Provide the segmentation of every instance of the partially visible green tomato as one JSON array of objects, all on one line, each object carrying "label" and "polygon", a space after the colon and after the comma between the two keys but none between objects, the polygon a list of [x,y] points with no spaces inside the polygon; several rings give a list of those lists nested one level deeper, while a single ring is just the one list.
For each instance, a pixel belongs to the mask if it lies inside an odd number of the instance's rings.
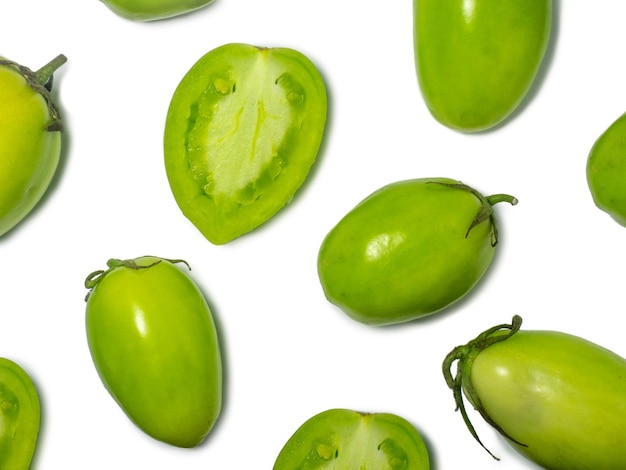
[{"label": "partially visible green tomato", "polygon": [[414,47],[418,80],[426,103],[433,116],[440,122],[450,128],[466,132],[474,132],[489,129],[500,123],[516,109],[531,88],[544,57],[550,39],[552,18],[552,0],[414,0]]},{"label": "partially visible green tomato", "polygon": [[55,173],[60,157],[62,140],[61,135],[63,127],[59,112],[50,94],[53,72],[67,61],[66,57],[60,54],[54,60],[35,72],[14,62],[0,58],[0,235],[4,234],[17,225],[36,205],[46,191]]},{"label": "partially visible green tomato", "polygon": [[106,6],[119,16],[136,21],[151,21],[169,18],[177,16],[197,10],[213,2],[213,0],[101,0]]},{"label": "partially visible green tomato", "polygon": [[236,43],[221,46],[207,53],[188,71],[174,92],[167,116],[164,139],[165,166],[170,186],[177,203],[183,213],[209,241],[215,244],[224,244],[254,229],[268,220],[289,203],[306,178],[317,156],[323,136],[327,112],[326,88],[321,76],[314,64],[300,52],[285,48],[265,48]]},{"label": "partially visible green tomato", "polygon": [[180,447],[193,447],[203,441],[213,427],[220,413],[222,400],[222,366],[218,337],[210,309],[200,290],[187,274],[174,264],[179,262],[153,257],[142,257],[132,260],[108,260],[108,270],[93,272],[84,283],[90,290],[87,298],[86,315],[86,327],[88,343],[94,364],[105,387],[132,421],[147,434],[161,441]]},{"label": "partially visible green tomato", "polygon": [[607,213],[622,226],[626,226],[626,114],[622,114],[596,141],[589,154],[586,169],[587,183],[593,199],[597,207]]},{"label": "partially visible green tomato", "polygon": [[349,469],[386,470],[428,470],[430,466],[428,449],[416,428],[404,418],[390,413],[364,413],[346,409],[331,409],[313,416],[300,426],[281,450],[272,470],[345,470]]},{"label": "partially visible green tomato", "polygon": [[321,245],[318,257],[318,274],[326,297],[353,318],[363,323],[380,325],[404,322],[440,311],[462,298],[478,283],[490,265],[496,249],[497,229],[492,205],[503,200],[513,204],[518,201],[510,196],[501,194],[485,197],[472,188],[458,181],[445,178],[424,178],[397,182],[381,188],[362,201],[341,220],[328,234]]},{"label": "partially visible green tomato", "polygon": [[29,470],[37,443],[40,425],[40,402],[36,387],[27,373],[17,363],[5,358],[0,358],[0,468],[8,470]]},{"label": "partially visible green tomato", "polygon": [[[520,331],[522,319],[516,315],[510,325],[499,325],[484,332],[466,345],[455,348],[445,359],[443,369],[448,386],[453,390],[456,403],[470,432],[480,444],[479,438],[468,417],[463,401],[463,394],[489,424],[499,431],[518,452],[546,469],[555,470],[626,470],[626,359],[602,347],[578,337],[555,331]],[[456,374],[454,378],[450,369],[456,361]]]}]

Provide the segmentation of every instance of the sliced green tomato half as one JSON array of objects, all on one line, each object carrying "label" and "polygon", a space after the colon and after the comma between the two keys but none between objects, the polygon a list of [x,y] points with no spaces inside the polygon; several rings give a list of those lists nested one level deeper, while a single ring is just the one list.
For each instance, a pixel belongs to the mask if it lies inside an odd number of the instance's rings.
[{"label": "sliced green tomato half", "polygon": [[245,44],[232,43],[221,46],[207,53],[186,74],[174,92],[167,115],[164,139],[165,166],[171,190],[183,214],[214,244],[224,244],[256,228],[268,220],[289,202],[305,180],[317,156],[323,137],[327,112],[327,98],[325,84],[315,65],[300,52],[285,48],[262,48]]},{"label": "sliced green tomato half", "polygon": [[408,470],[428,470],[430,466],[428,450],[420,434],[408,421],[397,415],[386,413],[366,413],[345,409],[331,409],[314,416],[301,425],[281,450],[274,465],[273,470]]}]

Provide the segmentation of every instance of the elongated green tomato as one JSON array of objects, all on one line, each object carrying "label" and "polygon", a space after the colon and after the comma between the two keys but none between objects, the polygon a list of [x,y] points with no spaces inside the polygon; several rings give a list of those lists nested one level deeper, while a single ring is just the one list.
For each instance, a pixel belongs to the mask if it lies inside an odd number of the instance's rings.
[{"label": "elongated green tomato", "polygon": [[[444,375],[468,428],[476,440],[481,443],[470,421],[463,402],[463,393],[484,419],[503,435],[509,444],[526,457],[548,470],[626,470],[626,360],[614,353],[582,338],[555,331],[520,331],[522,319],[516,315],[511,324],[499,325],[484,332],[468,344],[455,348],[446,358],[443,365]],[[450,368],[457,361],[456,374],[453,378]]]},{"label": "elongated green tomato", "polygon": [[132,260],[109,260],[107,270],[95,272],[88,276],[85,285],[89,290],[86,308],[86,327],[88,344],[95,367],[105,387],[131,420],[146,433],[156,439],[178,447],[194,447],[204,440],[213,427],[220,413],[222,398],[222,368],[219,342],[211,311],[200,290],[187,274],[177,267],[178,260],[171,261],[155,257],[142,257]]},{"label": "elongated green tomato", "polygon": [[527,94],[537,75],[550,39],[552,18],[552,0],[414,0],[414,47],[418,80],[425,101],[432,115],[441,123],[453,129],[465,132],[475,132],[489,129],[500,123],[516,109]]},{"label": "elongated green tomato", "polygon": [[164,139],[165,165],[170,186],[177,203],[186,217],[214,244],[224,244],[254,229],[268,220],[289,202],[305,180],[317,156],[323,136],[327,111],[326,89],[321,76],[312,62],[300,52],[285,48],[261,48],[244,44],[226,44],[207,53],[186,74],[174,92],[167,116]]},{"label": "elongated green tomato", "polygon": [[453,304],[466,295],[480,280],[490,265],[495,253],[498,237],[493,205],[501,201],[517,204],[516,198],[501,194],[485,197],[472,188],[458,181],[446,178],[424,178],[395,182],[376,191],[351,210],[325,237],[318,254],[318,275],[326,297],[353,318],[363,323],[381,325],[405,322],[437,312]]},{"label": "elongated green tomato", "polygon": [[351,469],[374,470],[428,470],[430,467],[428,450],[421,436],[415,427],[405,419],[397,415],[388,413],[364,413],[346,409],[330,409],[313,416],[300,426],[281,450],[272,470],[342,470]]},{"label": "elongated green tomato", "polygon": [[101,0],[107,7],[119,16],[135,21],[154,21],[174,17],[197,10],[211,3],[214,0]]},{"label": "elongated green tomato", "polygon": [[626,226],[626,113],[615,120],[595,142],[589,154],[587,161],[586,173],[588,186],[594,202],[598,208],[607,213],[622,226]]},{"label": "elongated green tomato", "polygon": [[40,425],[40,402],[36,387],[27,373],[17,363],[5,358],[0,358],[0,468],[15,470],[29,470],[37,443]]},{"label": "elongated green tomato", "polygon": [[57,108],[50,94],[53,72],[66,62],[66,56],[60,55],[36,72],[14,62],[0,58],[0,236],[13,228],[31,212],[46,191],[55,173],[60,157],[63,125]]}]

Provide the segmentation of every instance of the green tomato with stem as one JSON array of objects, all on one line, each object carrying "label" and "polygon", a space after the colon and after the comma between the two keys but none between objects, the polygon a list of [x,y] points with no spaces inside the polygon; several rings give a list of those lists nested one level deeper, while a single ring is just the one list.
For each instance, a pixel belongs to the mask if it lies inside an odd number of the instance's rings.
[{"label": "green tomato with stem", "polygon": [[0,235],[7,233],[28,215],[35,207],[47,190],[57,169],[61,153],[63,124],[57,107],[50,93],[53,80],[53,73],[68,60],[64,55],[59,55],[45,66],[36,71],[0,57]]},{"label": "green tomato with stem", "polygon": [[208,5],[214,0],[101,0],[106,6],[116,14],[127,19],[140,22],[160,20],[178,16],[195,11]]},{"label": "green tomato with stem", "polygon": [[[548,470],[626,470],[626,359],[598,345],[579,337],[556,331],[521,331],[522,317],[515,316],[511,324],[499,325],[487,330],[465,345],[456,348],[444,359],[443,370],[447,384],[453,391],[456,405],[472,435],[482,445],[465,409],[463,395],[488,423],[503,435],[507,442],[521,454]],[[451,368],[456,362],[456,375],[452,374]]]},{"label": "green tomato with stem", "polygon": [[171,190],[182,212],[208,240],[215,244],[224,244],[262,225],[289,203],[305,180],[317,156],[323,137],[327,111],[326,89],[322,77],[313,63],[300,52],[286,48],[267,48],[235,43],[221,46],[207,53],[188,71],[175,90],[167,114],[164,137],[165,167]]},{"label": "green tomato with stem", "polygon": [[9,470],[29,470],[36,449],[40,425],[40,402],[37,390],[32,380],[20,365],[7,358],[0,358],[0,468]]},{"label": "green tomato with stem", "polygon": [[465,132],[476,132],[492,128],[507,118],[520,104],[530,89],[540,68],[550,40],[552,19],[552,0],[414,0],[414,49],[418,81],[427,106],[433,116],[441,123],[453,129]]},{"label": "green tomato with stem", "polygon": [[437,312],[453,304],[470,292],[483,276],[492,262],[498,241],[498,231],[493,205],[503,201],[516,205],[517,199],[504,193],[487,197],[462,182],[447,178],[421,178],[396,182],[379,189],[363,200],[353,209],[327,234],[320,248],[317,261],[319,278],[326,297],[357,321],[368,324],[381,325],[405,322]]},{"label": "green tomato with stem", "polygon": [[588,156],[586,170],[587,183],[594,202],[598,208],[610,215],[619,225],[626,226],[626,112],[610,125],[595,142]]},{"label": "green tomato with stem", "polygon": [[403,417],[390,413],[365,413],[347,409],[329,409],[310,418],[298,428],[281,450],[275,462],[272,470],[341,470],[348,469],[381,470],[430,470],[429,452],[420,434],[414,426]]},{"label": "green tomato with stem", "polygon": [[208,304],[199,288],[177,264],[186,262],[149,256],[128,260],[111,259],[107,264],[108,269],[95,271],[87,277],[85,285],[89,290],[86,307],[86,327],[88,344],[95,367],[104,386],[130,419],[146,433],[156,439],[178,447],[194,447],[201,443],[211,431],[219,416],[222,402],[222,370],[220,346],[215,324]]}]

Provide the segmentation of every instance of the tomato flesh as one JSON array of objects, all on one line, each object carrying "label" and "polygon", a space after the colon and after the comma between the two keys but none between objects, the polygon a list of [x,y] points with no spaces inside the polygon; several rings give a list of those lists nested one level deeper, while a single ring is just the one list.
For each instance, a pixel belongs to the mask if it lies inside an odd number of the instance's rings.
[{"label": "tomato flesh", "polygon": [[214,244],[226,243],[260,226],[293,199],[295,193],[305,180],[316,158],[323,136],[327,110],[325,86],[319,73],[309,59],[295,50],[283,48],[264,48],[243,44],[226,44],[207,53],[192,67],[179,84],[172,98],[165,125],[164,146],[166,171],[173,194],[184,215]]},{"label": "tomato flesh", "polygon": [[108,8],[118,15],[125,18],[136,21],[154,21],[174,17],[197,10],[211,3],[214,0],[112,0],[101,0]]},{"label": "tomato flesh", "polygon": [[621,225],[626,227],[626,114],[623,114],[596,140],[588,156],[586,172],[588,185],[594,202],[598,208],[610,215],[613,219]]},{"label": "tomato flesh", "polygon": [[465,132],[475,132],[489,129],[500,123],[516,109],[526,95],[534,81],[545,54],[550,37],[552,17],[552,0],[414,0],[414,47],[418,79],[422,93],[429,110],[438,121],[451,128]]},{"label": "tomato flesh", "polygon": [[217,333],[208,304],[195,283],[180,269],[169,261],[153,257],[142,257],[135,260],[125,261],[114,260],[109,270],[100,274],[88,297],[86,311],[86,326],[88,343],[94,364],[105,387],[132,421],[147,434],[161,441],[180,447],[193,447],[204,441],[220,414],[222,398],[222,371],[220,350]]},{"label": "tomato flesh", "polygon": [[[459,359],[457,380],[461,380],[467,398],[496,429],[502,433],[516,450],[542,467],[554,470],[611,470],[626,469],[624,453],[626,442],[626,359],[604,348],[579,337],[556,331],[524,331],[513,328],[509,334],[499,330],[494,331],[480,340],[457,349],[455,354]],[[491,344],[486,344],[491,339],[497,339]]]},{"label": "tomato flesh", "polygon": [[272,470],[340,470],[349,468],[379,470],[428,470],[430,466],[428,450],[421,436],[414,426],[400,416],[388,413],[363,413],[346,409],[330,409],[313,416],[300,426],[284,446],[277,458]]},{"label": "tomato flesh", "polygon": [[62,125],[48,91],[44,86],[50,78],[53,71],[67,60],[63,56],[59,56],[49,64],[50,70],[45,73],[36,73],[25,67],[0,58],[0,138],[0,235],[7,233],[26,217],[38,203],[48,188],[56,171],[60,157],[62,142]]},{"label": "tomato flesh", "polygon": [[29,376],[17,363],[5,358],[0,358],[0,469],[28,470],[36,449],[40,425],[40,402],[36,388]]},{"label": "tomato flesh", "polygon": [[[323,241],[318,254],[318,275],[326,297],[350,316],[360,322],[379,325],[405,322],[440,311],[466,295],[480,280],[490,265],[495,252],[496,229],[490,202],[471,188],[455,180],[444,178],[424,178],[393,183],[378,190],[362,201],[333,227]],[[486,215],[484,219],[473,227],[473,222],[479,214]],[[507,196],[510,202],[515,203],[515,199]]]}]

